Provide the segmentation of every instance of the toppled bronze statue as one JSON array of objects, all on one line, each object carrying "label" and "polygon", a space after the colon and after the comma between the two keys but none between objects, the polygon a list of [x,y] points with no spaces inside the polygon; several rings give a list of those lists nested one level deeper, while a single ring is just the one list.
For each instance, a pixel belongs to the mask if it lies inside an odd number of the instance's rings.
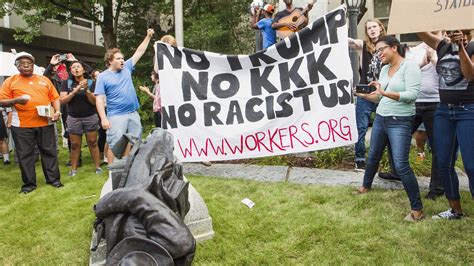
[{"label": "toppled bronze statue", "polygon": [[94,208],[97,218],[94,226],[98,236],[92,249],[96,248],[101,238],[105,238],[107,246],[107,265],[190,265],[194,257],[196,242],[183,220],[190,208],[188,197],[188,182],[183,180],[182,167],[173,156],[173,136],[168,132],[158,128],[153,130],[143,142],[125,135],[114,148],[114,153],[119,156],[129,142],[133,145],[130,154],[122,162],[118,161],[112,168],[117,169],[112,172],[113,191],[101,198]]}]

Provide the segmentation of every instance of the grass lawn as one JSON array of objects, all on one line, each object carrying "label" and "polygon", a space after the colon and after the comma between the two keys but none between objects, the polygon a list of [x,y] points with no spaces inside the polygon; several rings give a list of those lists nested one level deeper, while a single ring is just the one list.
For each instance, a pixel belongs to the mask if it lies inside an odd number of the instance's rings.
[{"label": "grass lawn", "polygon": [[92,207],[99,198],[101,188],[107,177],[107,170],[101,175],[95,175],[91,159],[87,148],[83,150],[83,167],[79,168],[79,174],[75,177],[66,176],[69,169],[64,165],[69,161],[67,150],[61,148],[60,157],[61,182],[66,186],[57,189],[45,184],[45,181],[40,162],[36,163],[37,183],[37,189],[31,193],[25,195],[18,193],[22,185],[19,166],[13,163],[7,167],[0,166],[0,235],[2,239],[0,243],[0,265],[38,264],[43,265],[75,265],[88,263],[89,247],[91,236],[92,224],[94,217]]},{"label": "grass lawn", "polygon": [[[408,201],[404,191],[375,190],[367,195],[352,195],[353,188],[309,186],[284,183],[267,183],[196,176],[188,176],[205,201],[213,218],[215,237],[198,245],[195,265],[315,264],[474,264],[474,223],[470,217],[460,221],[434,221],[428,220],[415,224],[402,221],[409,208]],[[88,152],[85,148],[83,152],[85,166],[81,167],[78,175],[72,178],[67,176],[67,154],[61,149],[60,160],[62,180],[66,187],[58,189],[45,185],[40,165],[37,163],[38,189],[27,195],[18,194],[21,184],[18,166],[0,167],[0,265],[84,265],[88,263],[91,232],[94,216],[91,208],[98,199],[102,185],[107,178],[107,174],[95,175]],[[446,201],[442,199],[436,202],[424,201],[426,213],[430,215],[447,209]],[[463,192],[464,210],[474,216],[474,205],[469,193]],[[254,201],[257,205],[250,210],[239,201],[246,197]]]}]

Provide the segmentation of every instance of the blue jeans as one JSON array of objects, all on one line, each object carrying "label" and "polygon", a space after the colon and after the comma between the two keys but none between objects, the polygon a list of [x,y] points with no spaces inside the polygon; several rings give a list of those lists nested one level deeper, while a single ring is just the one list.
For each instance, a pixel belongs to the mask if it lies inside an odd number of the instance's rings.
[{"label": "blue jeans", "polygon": [[366,165],[366,169],[364,174],[363,187],[367,188],[371,188],[374,177],[378,169],[379,165],[385,146],[389,143],[391,148],[395,173],[401,178],[404,188],[408,196],[412,210],[421,210],[423,206],[421,201],[418,183],[409,163],[409,152],[411,144],[411,136],[413,116],[385,116],[376,115],[372,129],[368,159]]},{"label": "blue jeans", "polygon": [[134,137],[141,138],[142,128],[140,117],[137,111],[131,113],[118,115],[108,116],[108,119],[112,127],[106,131],[107,138],[107,142],[112,149],[114,146],[125,133],[131,133]]},{"label": "blue jeans", "polygon": [[358,140],[355,146],[355,161],[365,161],[366,155],[365,138],[369,125],[370,117],[372,113],[376,111],[376,104],[357,96],[356,109],[356,119],[358,134]]},{"label": "blue jeans", "polygon": [[[435,112],[439,104],[435,102],[416,102],[416,114],[414,118],[413,126],[412,130],[412,134],[417,130],[421,123],[424,123],[429,142],[431,146],[432,157],[431,176],[429,187],[429,191],[436,194],[444,192],[442,181],[439,173],[438,166],[438,155],[436,147],[434,144],[434,128],[433,130],[434,116]],[[389,162],[392,170],[394,168],[392,161],[390,147],[388,148]],[[397,175],[393,171],[392,172],[393,175]]]},{"label": "blue jeans", "polygon": [[468,176],[471,194],[474,198],[474,108],[474,104],[456,105],[440,104],[435,112],[434,131],[435,138],[434,143],[438,150],[438,162],[440,175],[442,180],[446,196],[448,200],[460,200],[459,187],[459,181],[456,173],[454,170],[454,166],[456,159],[458,144],[460,149],[464,167]]}]

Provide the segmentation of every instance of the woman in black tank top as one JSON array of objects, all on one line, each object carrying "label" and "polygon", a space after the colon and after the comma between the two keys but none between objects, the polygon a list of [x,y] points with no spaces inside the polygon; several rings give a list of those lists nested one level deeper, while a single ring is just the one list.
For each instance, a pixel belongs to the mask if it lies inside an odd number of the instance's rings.
[{"label": "woman in black tank top", "polygon": [[99,120],[95,105],[94,89],[95,85],[93,80],[87,78],[82,62],[77,61],[70,64],[71,74],[70,78],[62,83],[60,97],[60,101],[62,105],[67,105],[68,114],[67,121],[67,128],[71,143],[71,169],[68,176],[73,176],[77,175],[77,170],[82,144],[82,135],[85,134],[87,143],[94,163],[96,174],[101,174],[99,151],[97,143],[97,132],[99,128]]},{"label": "woman in black tank top", "polygon": [[[385,29],[382,23],[377,19],[370,19],[365,24],[366,29],[365,34],[365,40],[355,39],[349,38],[349,47],[357,51],[360,57],[360,66],[359,70],[360,76],[360,84],[368,84],[372,81],[378,79],[381,67],[381,63],[377,56],[374,56],[375,52],[375,43],[382,37],[386,35]],[[359,97],[357,97],[356,108],[356,116],[358,135],[358,140],[355,146],[355,169],[361,171],[365,170],[365,161],[366,155],[365,138],[368,128],[371,114],[375,112],[376,104]]]}]

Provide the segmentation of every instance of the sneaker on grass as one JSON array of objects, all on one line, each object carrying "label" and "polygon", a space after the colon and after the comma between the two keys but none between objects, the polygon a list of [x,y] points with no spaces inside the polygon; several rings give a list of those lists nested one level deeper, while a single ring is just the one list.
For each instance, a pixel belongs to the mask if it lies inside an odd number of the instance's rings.
[{"label": "sneaker on grass", "polygon": [[76,170],[70,170],[68,174],[68,176],[73,177],[77,175],[78,171]]},{"label": "sneaker on grass", "polygon": [[455,220],[460,219],[464,217],[464,213],[461,212],[461,213],[456,212],[452,209],[448,209],[450,210],[445,211],[433,216],[432,217],[433,220],[439,220],[443,219],[448,220]]},{"label": "sneaker on grass", "polygon": [[103,172],[103,170],[99,167],[95,169],[95,173],[98,174],[102,174]]}]

